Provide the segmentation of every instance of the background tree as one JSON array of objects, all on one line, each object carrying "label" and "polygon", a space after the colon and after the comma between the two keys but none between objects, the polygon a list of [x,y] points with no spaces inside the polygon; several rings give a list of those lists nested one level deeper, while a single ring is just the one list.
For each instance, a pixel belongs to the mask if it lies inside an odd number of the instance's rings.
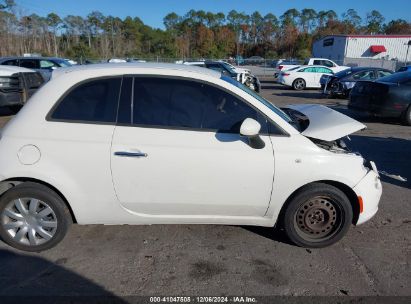
[{"label": "background tree", "polygon": [[55,13],[51,13],[47,15],[46,20],[47,24],[50,28],[53,35],[54,47],[54,54],[57,58],[58,54],[58,51],[57,32],[60,27],[62,23],[62,19],[56,14]]},{"label": "background tree", "polygon": [[344,23],[350,28],[359,29],[361,25],[362,21],[362,19],[354,9],[349,9],[341,15]]},{"label": "background tree", "polygon": [[384,33],[387,34],[410,34],[411,32],[411,24],[406,21],[402,19],[396,19],[398,20],[393,20],[384,26]]},{"label": "background tree", "polygon": [[376,10],[373,10],[369,13],[367,13],[366,20],[366,25],[367,33],[373,34],[380,33],[382,32],[383,28],[383,23],[385,19],[381,14],[381,13]]},{"label": "background tree", "polygon": [[279,18],[270,12],[263,17],[257,10],[250,15],[232,10],[226,15],[221,12],[215,13],[202,10],[191,10],[181,16],[173,12],[166,15],[163,20],[165,29],[159,29],[148,26],[137,16],[128,16],[124,18],[109,15],[107,16],[98,11],[93,11],[85,17],[72,15],[62,17],[52,11],[46,17],[33,14],[23,14],[12,0],[0,0],[0,56],[20,55],[33,52],[42,54],[74,58],[82,62],[86,59],[107,59],[115,57],[126,58],[146,58],[152,60],[163,58],[227,58],[239,55],[246,57],[257,55],[267,58],[282,57],[293,57],[304,58],[310,55],[312,42],[326,35],[337,34],[362,34],[366,33],[411,34],[411,24],[405,20],[392,20],[384,25],[384,17],[377,11],[371,11],[366,15],[364,24],[362,19],[354,9],[348,9],[339,20],[335,11],[329,10],[316,11],[310,8],[304,8],[301,12],[294,8],[288,9]]}]

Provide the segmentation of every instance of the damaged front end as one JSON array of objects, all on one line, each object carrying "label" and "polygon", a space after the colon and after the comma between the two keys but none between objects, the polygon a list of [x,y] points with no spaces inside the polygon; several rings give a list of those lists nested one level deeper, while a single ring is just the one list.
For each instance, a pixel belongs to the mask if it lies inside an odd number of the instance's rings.
[{"label": "damaged front end", "polygon": [[[351,153],[359,155],[360,154],[356,152],[352,152],[345,142],[345,138],[349,140],[348,134],[346,134],[341,137],[337,137],[330,133],[326,131],[321,134],[318,122],[317,127],[313,128],[315,124],[309,116],[295,108],[313,108],[303,105],[301,106],[291,106],[287,108],[281,109],[286,112],[294,122],[294,126],[304,135],[320,148],[336,153]],[[316,112],[318,113],[315,116],[319,117],[321,112],[325,115],[327,114],[323,112],[329,112],[333,116],[334,124],[339,122],[336,116],[335,118],[335,113],[338,113],[337,116],[342,115],[346,117],[351,120],[352,119],[342,114],[328,108],[320,106],[315,105],[314,107],[321,107],[317,110],[310,110],[311,113]],[[360,125],[355,126],[363,129],[364,125],[360,124]],[[341,130],[338,132],[342,134]],[[326,108],[326,110],[322,109]],[[346,128],[348,130],[347,125]]]},{"label": "damaged front end", "polygon": [[292,105],[282,109],[293,121],[293,126],[316,145],[325,150],[335,153],[340,153],[356,155],[363,158],[363,166],[369,171],[374,171],[378,176],[381,175],[403,182],[407,182],[407,179],[398,175],[388,173],[384,171],[378,171],[374,162],[365,159],[359,152],[353,151],[346,144],[345,139],[350,140],[349,135],[357,131],[365,129],[365,125],[343,114],[322,105],[315,105],[305,104],[303,105]]},{"label": "damaged front end", "polygon": [[313,138],[309,138],[311,141],[319,147],[328,151],[336,153],[349,153],[360,154],[357,152],[352,152],[346,144],[344,140],[345,139],[339,139],[331,141],[326,141]]}]

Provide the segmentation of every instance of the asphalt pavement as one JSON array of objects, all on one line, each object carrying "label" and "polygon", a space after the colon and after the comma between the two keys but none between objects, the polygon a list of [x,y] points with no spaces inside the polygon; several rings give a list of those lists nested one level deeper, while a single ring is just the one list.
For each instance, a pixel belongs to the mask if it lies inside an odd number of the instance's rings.
[{"label": "asphalt pavement", "polygon": [[[379,212],[372,220],[358,227],[352,227],[344,239],[331,247],[320,249],[299,248],[289,243],[280,231],[268,228],[212,225],[188,225],[114,226],[91,225],[85,226],[73,225],[67,236],[57,247],[39,254],[27,254],[13,249],[0,242],[0,295],[99,295],[104,296],[149,295],[246,295],[253,296],[276,295],[361,296],[380,295],[396,295],[411,296],[411,160],[411,127],[402,126],[397,121],[373,119],[346,109],[346,100],[323,98],[317,90],[297,92],[278,85],[268,79],[262,82],[262,95],[279,106],[296,103],[309,103],[324,104],[356,118],[367,125],[367,129],[352,136],[349,144],[370,160],[375,160],[381,170],[408,178],[408,182],[401,182],[383,176],[383,193]],[[3,112],[0,123],[7,121],[10,113]]]}]

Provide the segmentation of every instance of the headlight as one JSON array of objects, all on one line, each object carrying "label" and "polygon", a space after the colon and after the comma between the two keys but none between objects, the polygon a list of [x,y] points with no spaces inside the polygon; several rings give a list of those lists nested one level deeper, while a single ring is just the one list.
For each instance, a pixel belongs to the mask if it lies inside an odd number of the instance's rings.
[{"label": "headlight", "polygon": [[18,78],[16,77],[0,77],[0,88],[19,88],[19,83],[20,83]]},{"label": "headlight", "polygon": [[345,89],[349,89],[353,88],[356,83],[357,82],[342,82],[343,85]]}]

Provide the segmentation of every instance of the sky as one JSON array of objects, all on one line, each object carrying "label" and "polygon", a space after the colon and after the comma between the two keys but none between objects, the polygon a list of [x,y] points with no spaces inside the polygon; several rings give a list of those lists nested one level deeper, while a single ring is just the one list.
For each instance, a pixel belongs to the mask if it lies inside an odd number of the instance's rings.
[{"label": "sky", "polygon": [[97,10],[101,12],[105,15],[110,15],[122,18],[127,16],[138,17],[146,24],[158,28],[164,28],[163,21],[164,16],[171,12],[175,12],[179,15],[183,15],[191,9],[210,11],[215,13],[220,12],[227,13],[232,9],[249,14],[255,11],[259,11],[263,15],[269,13],[273,13],[278,17],[284,13],[287,9],[294,8],[300,10],[304,8],[312,8],[317,11],[334,9],[338,15],[350,8],[355,9],[364,20],[367,12],[376,9],[386,18],[386,22],[391,20],[400,18],[411,22],[411,0],[304,0],[186,0],[157,0],[153,1],[147,0],[55,0],[14,0],[25,14],[35,13],[39,15],[44,16],[50,12],[54,12],[61,16],[72,15],[78,15],[85,16],[93,10]]}]

